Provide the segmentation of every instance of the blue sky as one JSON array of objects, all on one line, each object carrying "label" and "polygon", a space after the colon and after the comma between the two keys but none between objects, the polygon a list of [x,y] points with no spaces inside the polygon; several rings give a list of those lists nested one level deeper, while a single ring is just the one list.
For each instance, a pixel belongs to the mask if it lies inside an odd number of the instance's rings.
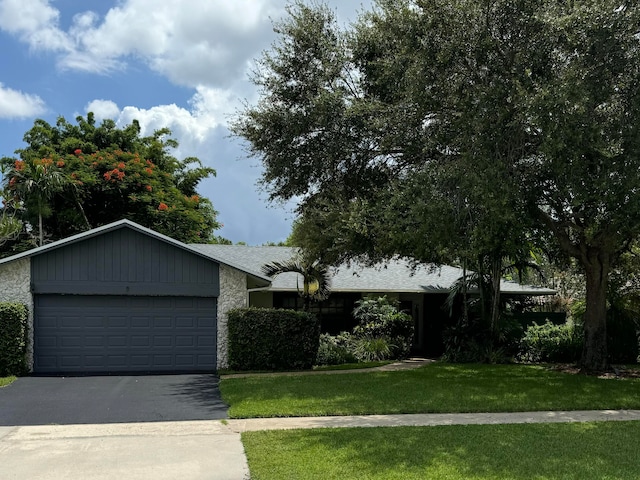
[{"label": "blue sky", "polygon": [[[245,101],[254,102],[257,94],[247,78],[252,62],[275,41],[271,22],[283,17],[287,0],[103,0],[89,2],[85,0],[0,0],[0,156],[11,156],[16,149],[23,147],[22,137],[38,117],[53,123],[60,114],[70,121],[92,110],[98,118],[113,118],[120,126],[139,119],[145,135],[163,127],[169,127],[180,144],[176,157],[197,156],[207,165],[217,169],[217,177],[204,181],[200,188],[202,194],[211,199],[224,226],[217,233],[235,242],[242,241],[252,244],[284,240],[290,232],[293,206],[268,205],[264,194],[256,186],[261,170],[258,160],[246,158],[241,141],[229,136],[227,120]],[[355,19],[357,11],[370,8],[371,0],[329,0],[329,4],[345,22]]]}]

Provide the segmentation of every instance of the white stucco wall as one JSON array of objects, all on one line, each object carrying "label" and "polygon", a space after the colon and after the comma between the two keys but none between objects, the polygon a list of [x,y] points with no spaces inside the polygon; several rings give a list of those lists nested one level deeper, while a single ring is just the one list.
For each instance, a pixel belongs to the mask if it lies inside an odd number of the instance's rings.
[{"label": "white stucco wall", "polygon": [[28,329],[29,339],[27,349],[27,363],[32,370],[33,358],[33,298],[30,287],[30,258],[23,258],[6,264],[0,265],[0,302],[13,302],[25,304],[28,309]]},{"label": "white stucco wall", "polygon": [[230,309],[245,307],[247,306],[247,283],[246,274],[230,267],[220,264],[220,294],[218,298],[217,329],[217,369],[228,368],[228,318],[227,313]]}]

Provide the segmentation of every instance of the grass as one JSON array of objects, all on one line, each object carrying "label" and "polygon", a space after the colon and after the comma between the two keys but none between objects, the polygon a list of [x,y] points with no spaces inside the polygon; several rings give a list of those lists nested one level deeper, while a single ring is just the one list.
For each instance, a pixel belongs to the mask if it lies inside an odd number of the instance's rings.
[{"label": "grass", "polygon": [[[393,361],[379,361],[375,362],[363,362],[333,365],[314,366],[311,371],[322,371],[345,370],[352,370],[372,368],[381,366],[393,363]],[[221,369],[217,372],[222,376],[227,375],[243,374],[241,375],[256,374],[262,374],[266,373],[275,374],[299,373],[304,372],[299,370],[285,371],[259,370],[243,370]]]},{"label": "grass", "polygon": [[606,379],[556,372],[540,366],[520,365],[459,365],[435,363],[418,369],[393,372],[374,372],[333,375],[261,376],[222,379],[220,386],[224,401],[230,405],[229,415],[234,418],[416,413],[491,412],[602,409],[640,409],[640,379]]},{"label": "grass", "polygon": [[373,368],[386,365],[393,363],[393,361],[374,361],[370,362],[365,362],[351,363],[336,365],[331,365],[317,366],[313,367],[313,371],[323,371],[346,370],[355,370],[362,369]]},{"label": "grass", "polygon": [[0,387],[2,387],[6,386],[10,384],[16,380],[16,377],[14,376],[9,376],[7,377],[0,377]]},{"label": "grass", "polygon": [[556,480],[611,480],[636,479],[640,477],[640,459],[637,454],[640,432],[637,422],[596,422],[569,424],[487,425],[325,429],[253,432],[241,434],[253,480],[289,479],[304,480],[322,479],[395,480],[441,479],[454,480]]}]

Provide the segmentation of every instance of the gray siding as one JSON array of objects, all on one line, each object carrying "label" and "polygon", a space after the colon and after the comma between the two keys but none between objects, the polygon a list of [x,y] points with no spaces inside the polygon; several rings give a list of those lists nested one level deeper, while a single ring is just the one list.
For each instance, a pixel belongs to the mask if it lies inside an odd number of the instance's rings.
[{"label": "gray siding", "polygon": [[219,265],[200,256],[127,228],[120,229],[32,257],[32,292],[39,294],[51,293],[93,295],[158,295],[217,297],[219,293]]}]

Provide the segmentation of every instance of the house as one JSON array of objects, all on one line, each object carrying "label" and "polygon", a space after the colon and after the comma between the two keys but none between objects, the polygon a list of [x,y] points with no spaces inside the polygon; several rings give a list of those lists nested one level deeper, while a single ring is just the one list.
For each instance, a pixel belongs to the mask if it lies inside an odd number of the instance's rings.
[{"label": "house", "polygon": [[[214,371],[227,365],[227,311],[246,305],[295,308],[298,302],[296,274],[283,274],[272,280],[261,273],[262,264],[290,259],[295,251],[285,247],[258,247],[215,245],[187,245],[127,220],[122,220],[0,260],[0,301],[24,302],[29,308],[29,357],[34,372],[40,374]],[[411,271],[404,262],[398,261],[381,268],[341,268],[334,274],[331,297],[318,308],[325,330],[334,332],[348,327],[354,303],[365,294],[386,294],[399,300],[401,307],[413,315],[418,335],[416,347],[427,350],[437,317],[443,314],[439,307],[451,286],[460,275],[460,270],[450,267]],[[547,295],[554,291],[504,282],[503,289],[506,294]]]},{"label": "house", "polygon": [[[344,331],[351,331],[355,325],[352,313],[357,301],[368,295],[385,296],[398,302],[400,309],[413,316],[415,329],[414,350],[428,356],[438,356],[442,354],[442,331],[450,321],[448,312],[443,306],[452,287],[463,275],[462,269],[450,266],[423,266],[413,269],[407,260],[397,259],[375,267],[364,267],[354,264],[334,269],[331,284],[331,295],[327,300],[312,305],[312,311],[319,315],[323,331],[334,334]],[[271,246],[213,245],[191,245],[212,258],[223,258],[249,271],[260,272],[263,264],[275,261],[284,262],[296,255],[296,248]],[[297,292],[302,288],[302,277],[294,273],[285,273],[274,278],[269,286],[248,290],[250,306],[301,309],[303,301]],[[501,293],[504,298],[528,296],[546,296],[556,294],[555,290],[516,283],[512,281],[502,280]]]}]

